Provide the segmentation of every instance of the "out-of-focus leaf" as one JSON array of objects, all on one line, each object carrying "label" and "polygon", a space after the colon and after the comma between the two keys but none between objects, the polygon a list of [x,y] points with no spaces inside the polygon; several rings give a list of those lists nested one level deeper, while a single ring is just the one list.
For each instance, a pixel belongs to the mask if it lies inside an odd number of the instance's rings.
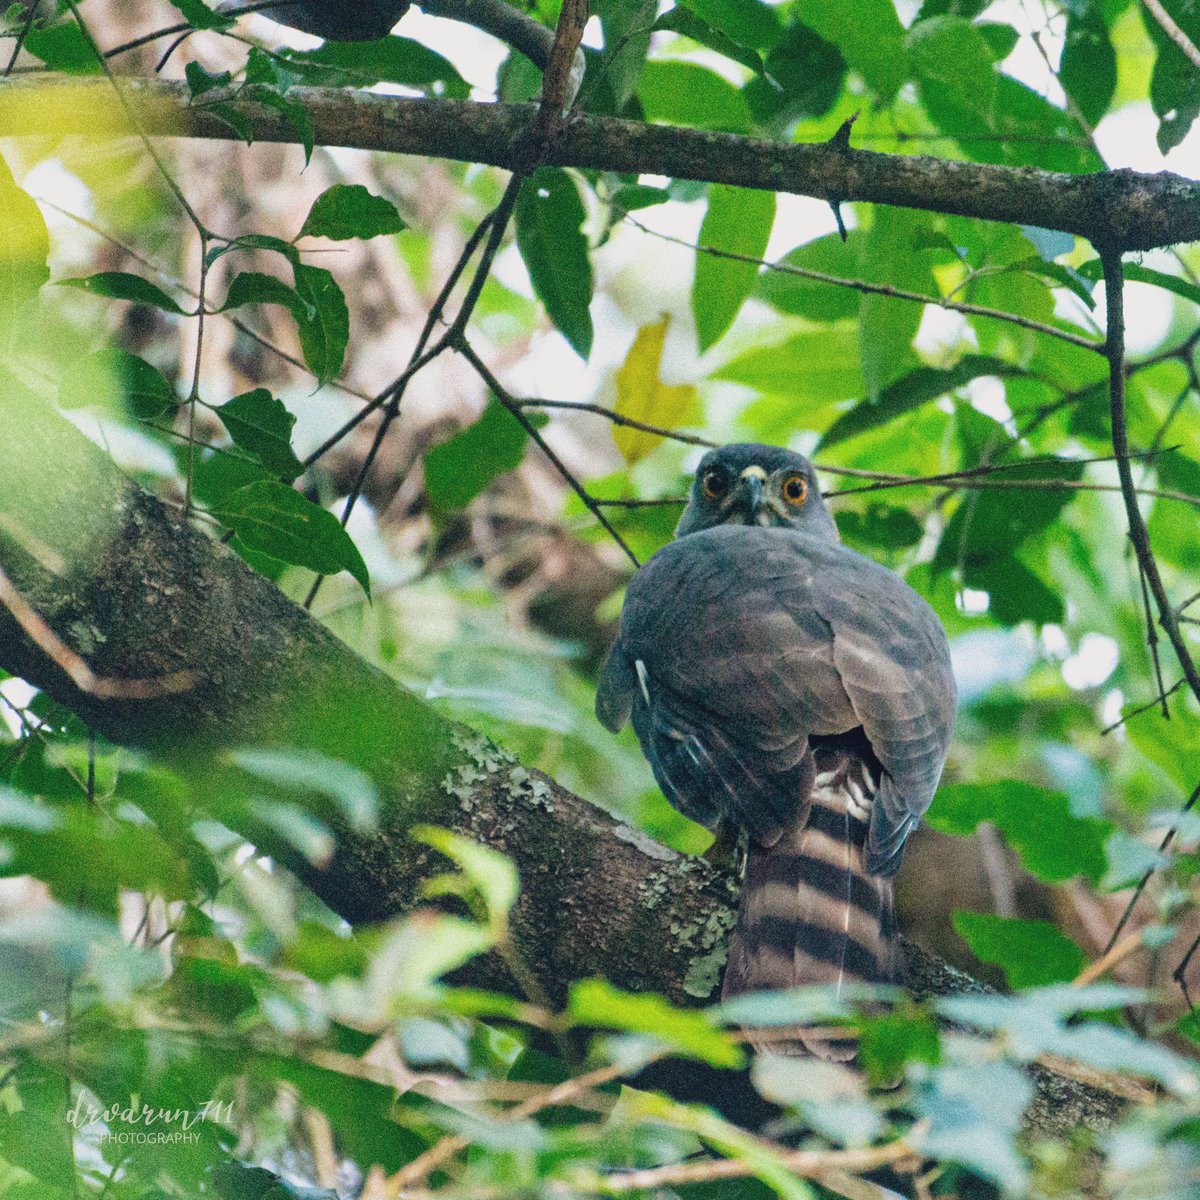
[{"label": "out-of-focus leaf", "polygon": [[6,325],[16,312],[34,297],[49,278],[48,258],[50,237],[39,207],[28,194],[17,186],[6,163],[0,157],[0,209],[4,214],[4,235],[0,239],[0,325]]},{"label": "out-of-focus leaf", "polygon": [[[413,839],[426,843],[453,861],[483,900],[493,927],[502,929],[507,922],[509,913],[518,896],[519,882],[515,867],[509,858],[493,849],[447,830],[425,825],[413,827],[410,834]],[[446,888],[436,888],[433,894]]]},{"label": "out-of-focus leaf", "polygon": [[317,793],[334,801],[342,815],[356,832],[365,833],[375,829],[378,812],[377,790],[371,779],[360,770],[348,764],[311,750],[272,750],[249,748],[228,751],[228,758],[235,766],[264,781],[290,792]]},{"label": "out-of-focus leaf", "polygon": [[735,254],[751,260],[761,259],[770,236],[775,214],[775,193],[715,184],[710,188],[707,212],[701,228],[692,297],[692,309],[696,325],[700,351],[706,350],[722,337],[733,323],[744,302],[753,290],[758,273],[757,262],[726,258],[705,251],[710,249]]},{"label": "out-of-focus leaf", "polygon": [[915,23],[907,35],[908,60],[921,83],[923,97],[935,89],[942,97],[942,104],[954,104],[977,116],[982,125],[990,120],[996,97],[996,76],[991,48],[975,25],[957,14],[943,14]]},{"label": "out-of-focus leaf", "polygon": [[[622,416],[669,429],[676,428],[695,418],[696,412],[696,390],[694,386],[664,384],[661,378],[661,359],[669,322],[666,316],[659,321],[643,327],[638,333],[624,362],[615,375],[616,393],[615,412]],[[633,464],[643,458],[663,440],[660,434],[614,424],[612,437],[627,463]]]},{"label": "out-of-focus leaf", "polygon": [[672,199],[669,190],[640,184],[630,184],[619,189],[612,197],[613,207],[628,212],[663,203]]},{"label": "out-of-focus leaf", "polygon": [[370,588],[367,568],[358,549],[335,517],[285,484],[271,481],[249,484],[225,496],[212,513],[235,533],[250,549],[291,564],[306,567],[321,574],[334,574],[347,569],[369,595]]},{"label": "out-of-focus leaf", "polygon": [[177,406],[178,399],[172,387],[157,369],[141,358],[115,347],[105,347],[98,354],[69,363],[60,381],[58,397],[61,408],[73,408],[101,405],[123,399],[131,414],[140,420],[151,420]]},{"label": "out-of-focus leaf", "polygon": [[908,1063],[919,1062],[936,1066],[941,1060],[940,1036],[937,1024],[927,1012],[898,1009],[878,1016],[861,1016],[858,1021],[859,1058],[871,1081],[876,1086],[887,1085],[898,1078]]},{"label": "out-of-focus leaf", "polygon": [[743,91],[753,117],[762,124],[823,116],[830,111],[841,92],[846,73],[846,63],[838,47],[801,22],[795,21],[786,27],[782,40],[769,51],[765,63],[765,74],[749,81]]},{"label": "out-of-focus leaf", "polygon": [[954,927],[978,959],[1002,967],[1011,986],[1016,989],[1069,981],[1077,977],[1087,964],[1087,958],[1081,948],[1049,922],[1002,917],[991,914],[959,911],[953,914]]},{"label": "out-of-focus leaf", "polygon": [[737,62],[758,74],[764,70],[761,56],[754,50],[738,43],[699,17],[688,7],[678,4],[656,20],[652,29],[676,32]]},{"label": "out-of-focus leaf", "polygon": [[[1160,152],[1165,154],[1183,141],[1200,111],[1200,73],[1185,53],[1156,19],[1146,19],[1143,23],[1157,51],[1150,83],[1150,99],[1154,112],[1160,119],[1157,141]],[[1200,10],[1189,0],[1165,0],[1163,8],[1193,46],[1200,45]]]},{"label": "out-of-focus leaf", "polygon": [[1084,118],[1094,127],[1106,113],[1116,87],[1117,71],[1116,55],[1099,4],[1089,4],[1084,6],[1073,6],[1068,11],[1065,38],[1058,75],[1064,90],[1073,98]]},{"label": "out-of-focus leaf", "polygon": [[973,834],[981,822],[988,821],[997,827],[1020,858],[1023,866],[1044,882],[1057,883],[1082,874],[1096,884],[1103,877],[1107,863],[1104,847],[1113,827],[1109,821],[1073,815],[1068,796],[1017,780],[1001,780],[982,784],[955,784],[941,787],[927,816],[929,825],[940,832],[956,835]]},{"label": "out-of-focus leaf", "polygon": [[[425,485],[431,514],[435,519],[441,519],[451,512],[464,508],[499,476],[518,467],[524,456],[528,439],[526,431],[500,403],[493,399],[488,404],[479,420],[428,451],[424,458]],[[537,414],[536,420],[540,422],[545,418]]]},{"label": "out-of-focus leaf", "polygon": [[902,414],[920,407],[981,377],[994,376],[1003,377],[1022,373],[1020,369],[999,359],[981,355],[966,355],[951,368],[917,367],[884,389],[875,401],[863,400],[838,418],[821,439],[820,447],[824,449],[892,420]]},{"label": "out-of-focus leaf", "polygon": [[125,272],[114,271],[97,273],[86,277],[58,280],[59,285],[77,288],[95,295],[150,305],[175,314],[183,314],[183,309],[158,286],[139,276]]},{"label": "out-of-focus leaf", "polygon": [[843,508],[836,512],[835,521],[844,539],[851,544],[862,544],[894,551],[915,545],[920,541],[924,531],[921,524],[907,509],[874,502],[863,511]]},{"label": "out-of-focus leaf", "polygon": [[672,60],[656,60],[647,63],[637,90],[647,120],[696,128],[732,132],[748,132],[751,126],[750,113],[743,93],[713,71],[694,63]]},{"label": "out-of-focus leaf", "polygon": [[768,49],[778,44],[781,36],[781,28],[777,10],[756,0],[686,0],[686,7],[694,12],[707,23],[741,46]]},{"label": "out-of-focus leaf", "polygon": [[192,27],[199,30],[225,30],[231,28],[236,18],[213,11],[203,0],[169,0],[173,7],[177,8]]},{"label": "out-of-focus leaf", "polygon": [[[1195,304],[1200,304],[1200,286],[1185,278],[1133,263],[1125,263],[1123,272],[1127,281],[1146,283],[1163,288]],[[1085,278],[1091,280],[1099,280],[1103,278],[1103,267],[1100,259],[1096,258],[1081,264],[1077,271]]]},{"label": "out-of-focus leaf", "polygon": [[567,1012],[576,1023],[645,1034],[657,1038],[690,1057],[700,1058],[714,1066],[730,1068],[741,1065],[743,1058],[741,1049],[702,1012],[676,1008],[663,998],[652,994],[636,994],[623,991],[602,980],[595,979],[576,982],[571,989]]},{"label": "out-of-focus leaf", "polygon": [[235,397],[215,410],[236,445],[257,458],[273,474],[289,483],[303,472],[303,467],[294,454],[290,441],[295,418],[280,401],[263,387]]},{"label": "out-of-focus leaf", "polygon": [[186,63],[185,75],[191,97],[196,99],[211,91],[226,87],[231,83],[232,75],[229,71],[211,73],[198,63],[194,61]]},{"label": "out-of-focus leaf", "polygon": [[859,367],[855,333],[839,330],[824,330],[800,333],[777,345],[758,347],[736,358],[712,374],[714,378],[745,384],[764,393],[786,397],[795,403],[798,427],[806,427],[803,420],[807,406],[825,406],[861,395],[863,384]]},{"label": "out-of-focus leaf", "polygon": [[362,185],[337,184],[329,188],[315,201],[297,237],[312,236],[337,240],[368,239],[385,234],[397,233],[405,229],[406,225],[391,202],[370,192]]},{"label": "out-of-focus leaf", "polygon": [[434,95],[465,100],[469,93],[469,86],[449,60],[419,41],[395,35],[373,41],[357,42],[328,41],[314,50],[291,52],[288,57],[293,65],[311,67],[310,81],[317,86],[344,86],[367,87],[376,83],[391,83],[431,89]]},{"label": "out-of-focus leaf", "polygon": [[[820,282],[780,270],[766,270],[758,280],[755,294],[780,311],[822,322],[831,322],[852,317],[858,312],[860,293],[850,287]],[[845,243],[837,233],[827,235],[793,249],[780,262],[780,266],[807,269],[842,278],[854,275],[863,231],[850,230]]]},{"label": "out-of-focus leaf", "polygon": [[837,46],[850,67],[860,72],[870,87],[885,99],[890,99],[907,77],[907,60],[904,29],[899,20],[892,0],[856,0],[853,20],[847,20],[845,7],[837,0],[801,0],[796,6],[798,18],[823,38]]},{"label": "out-of-focus leaf", "polygon": [[[881,207],[876,209],[871,227],[860,243],[859,277],[868,282],[890,286],[918,294],[931,294],[936,290],[930,268],[930,251],[920,249],[920,243],[927,240],[929,220],[909,210]],[[912,345],[922,314],[921,306],[911,301],[870,292],[860,300],[858,330],[859,350],[865,387],[868,396],[874,399],[892,382],[903,377],[915,361]]]},{"label": "out-of-focus leaf", "polygon": [[589,308],[592,297],[592,272],[587,239],[582,228],[586,215],[577,185],[570,173],[558,168],[541,168],[530,177],[522,188],[515,212],[517,243],[535,290],[555,325],[582,358],[587,359],[591,352],[593,329]]},{"label": "out-of-focus leaf", "polygon": [[[295,291],[308,309],[293,308],[305,362],[320,381],[328,381],[340,372],[349,338],[349,315],[344,294],[328,270],[297,263],[294,267]],[[309,309],[314,313],[311,317],[301,315]]]},{"label": "out-of-focus leaf", "polygon": [[1156,705],[1139,713],[1135,711],[1143,705],[1130,703],[1123,708],[1124,727],[1132,743],[1143,755],[1162,769],[1185,794],[1189,794],[1200,782],[1196,775],[1197,749],[1200,744],[1200,719],[1195,716],[1186,696],[1178,695],[1168,700],[1172,719],[1164,721],[1160,707]]},{"label": "out-of-focus leaf", "polygon": [[841,1146],[865,1146],[876,1140],[884,1131],[883,1115],[869,1102],[864,1074],[854,1067],[807,1057],[767,1053],[756,1056],[751,1068],[751,1079],[760,1095],[778,1105],[797,1110],[815,1131]]},{"label": "out-of-focus leaf", "polygon": [[923,1085],[914,1089],[913,1109],[925,1123],[922,1146],[938,1158],[963,1164],[1003,1187],[1008,1194],[1020,1195],[1027,1190],[1028,1170],[1015,1144],[1024,1113],[1034,1094],[1033,1084],[1017,1067],[1002,1061],[962,1064],[948,1064],[926,1073]]},{"label": "out-of-focus leaf", "polygon": [[29,28],[22,47],[31,54],[45,63],[49,69],[71,74],[95,74],[100,72],[101,66],[91,45],[74,19],[57,24],[39,28]]}]

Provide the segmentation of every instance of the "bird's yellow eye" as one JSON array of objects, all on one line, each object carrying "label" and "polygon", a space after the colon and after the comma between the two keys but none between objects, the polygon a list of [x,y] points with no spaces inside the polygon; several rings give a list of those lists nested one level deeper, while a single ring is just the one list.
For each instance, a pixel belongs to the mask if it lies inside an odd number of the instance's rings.
[{"label": "bird's yellow eye", "polygon": [[802,473],[792,473],[784,478],[781,488],[781,493],[785,501],[790,505],[800,505],[805,501],[808,488],[807,481]]},{"label": "bird's yellow eye", "polygon": [[701,482],[704,493],[708,498],[717,499],[724,495],[728,487],[728,482],[724,473],[718,470],[708,470],[702,477]]}]

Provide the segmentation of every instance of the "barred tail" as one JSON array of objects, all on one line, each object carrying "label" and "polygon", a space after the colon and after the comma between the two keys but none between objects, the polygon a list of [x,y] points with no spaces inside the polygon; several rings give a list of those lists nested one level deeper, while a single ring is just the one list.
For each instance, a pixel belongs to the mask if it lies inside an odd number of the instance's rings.
[{"label": "barred tail", "polygon": [[[737,926],[732,939],[722,997],[824,983],[839,990],[847,983],[887,984],[900,981],[902,962],[894,917],[892,880],[869,874],[865,860],[866,823],[853,818],[828,794],[814,792],[807,822],[769,847],[750,845]],[[762,1043],[760,1048],[782,1053],[814,1053],[823,1058],[845,1060],[854,1057],[853,1044],[800,1036],[798,1042]]]}]

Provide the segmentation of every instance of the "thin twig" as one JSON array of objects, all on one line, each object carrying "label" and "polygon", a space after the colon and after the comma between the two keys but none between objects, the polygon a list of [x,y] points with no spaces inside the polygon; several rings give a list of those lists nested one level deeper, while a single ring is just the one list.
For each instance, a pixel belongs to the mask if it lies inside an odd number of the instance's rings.
[{"label": "thin twig", "polygon": [[1171,40],[1196,68],[1200,70],[1200,51],[1184,31],[1174,20],[1159,0],[1142,0],[1156,21]]},{"label": "thin twig", "polygon": [[[725,1158],[695,1163],[670,1164],[665,1166],[621,1173],[578,1178],[573,1182],[577,1189],[600,1194],[619,1194],[668,1186],[748,1177],[757,1173],[758,1165],[742,1159]],[[819,1180],[828,1171],[863,1172],[915,1160],[918,1154],[902,1139],[881,1146],[859,1149],[812,1151],[779,1151],[776,1157],[778,1164],[799,1176]]]},{"label": "thin twig", "polygon": [[658,239],[716,257],[753,265],[770,270],[867,293],[936,306],[949,310],[1004,321],[1102,354],[1104,343],[1020,315],[969,303],[903,290],[887,284],[875,284],[836,276],[782,262],[770,262],[762,259],[696,243],[649,228],[626,213],[624,220],[642,232]]},{"label": "thin twig", "polygon": [[1182,676],[1173,686],[1157,694],[1154,698],[1119,718],[1101,730],[1101,736],[1105,736],[1124,725],[1133,718],[1158,706],[1182,687],[1187,681]]},{"label": "thin twig", "polygon": [[33,0],[26,12],[24,20],[16,38],[10,57],[3,71],[3,76],[6,77],[10,75],[16,63],[29,32],[40,4],[40,0]]},{"label": "thin twig", "polygon": [[1143,943],[1141,931],[1135,931],[1111,945],[1099,958],[1084,969],[1071,983],[1076,987],[1084,987],[1094,982],[1120,962],[1141,947]]},{"label": "thin twig", "polygon": [[[566,1105],[583,1092],[602,1086],[635,1068],[622,1064],[614,1064],[589,1072],[544,1090],[500,1114],[496,1121],[506,1124],[517,1122],[548,1108]],[[402,1168],[387,1180],[385,1195],[396,1197],[413,1185],[419,1182],[456,1155],[470,1146],[470,1138],[460,1135],[447,1135]]]},{"label": "thin twig", "polygon": [[546,442],[537,428],[522,410],[521,405],[503,386],[473,349],[464,337],[460,337],[455,347],[471,364],[502,405],[511,413],[595,518],[626,554],[635,567],[640,566],[640,561],[629,545],[604,514],[602,502],[594,499],[551,447]]},{"label": "thin twig", "polygon": [[592,413],[603,416],[614,424],[639,430],[682,443],[711,448],[718,444],[709,439],[688,434],[631,418],[598,404],[552,400],[539,398],[515,399],[514,404],[521,408],[545,408]]}]

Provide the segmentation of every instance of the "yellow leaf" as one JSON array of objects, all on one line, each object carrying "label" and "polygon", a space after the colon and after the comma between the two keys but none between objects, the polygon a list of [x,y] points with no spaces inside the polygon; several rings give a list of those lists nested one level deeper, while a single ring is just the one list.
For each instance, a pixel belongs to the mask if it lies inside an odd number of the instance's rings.
[{"label": "yellow leaf", "polygon": [[[671,430],[695,418],[696,390],[693,385],[665,385],[660,378],[661,359],[669,320],[665,315],[661,320],[640,329],[623,364],[616,373],[616,413],[629,419]],[[642,459],[663,440],[662,435],[627,426],[615,425],[613,431],[614,442],[629,465]]]}]

